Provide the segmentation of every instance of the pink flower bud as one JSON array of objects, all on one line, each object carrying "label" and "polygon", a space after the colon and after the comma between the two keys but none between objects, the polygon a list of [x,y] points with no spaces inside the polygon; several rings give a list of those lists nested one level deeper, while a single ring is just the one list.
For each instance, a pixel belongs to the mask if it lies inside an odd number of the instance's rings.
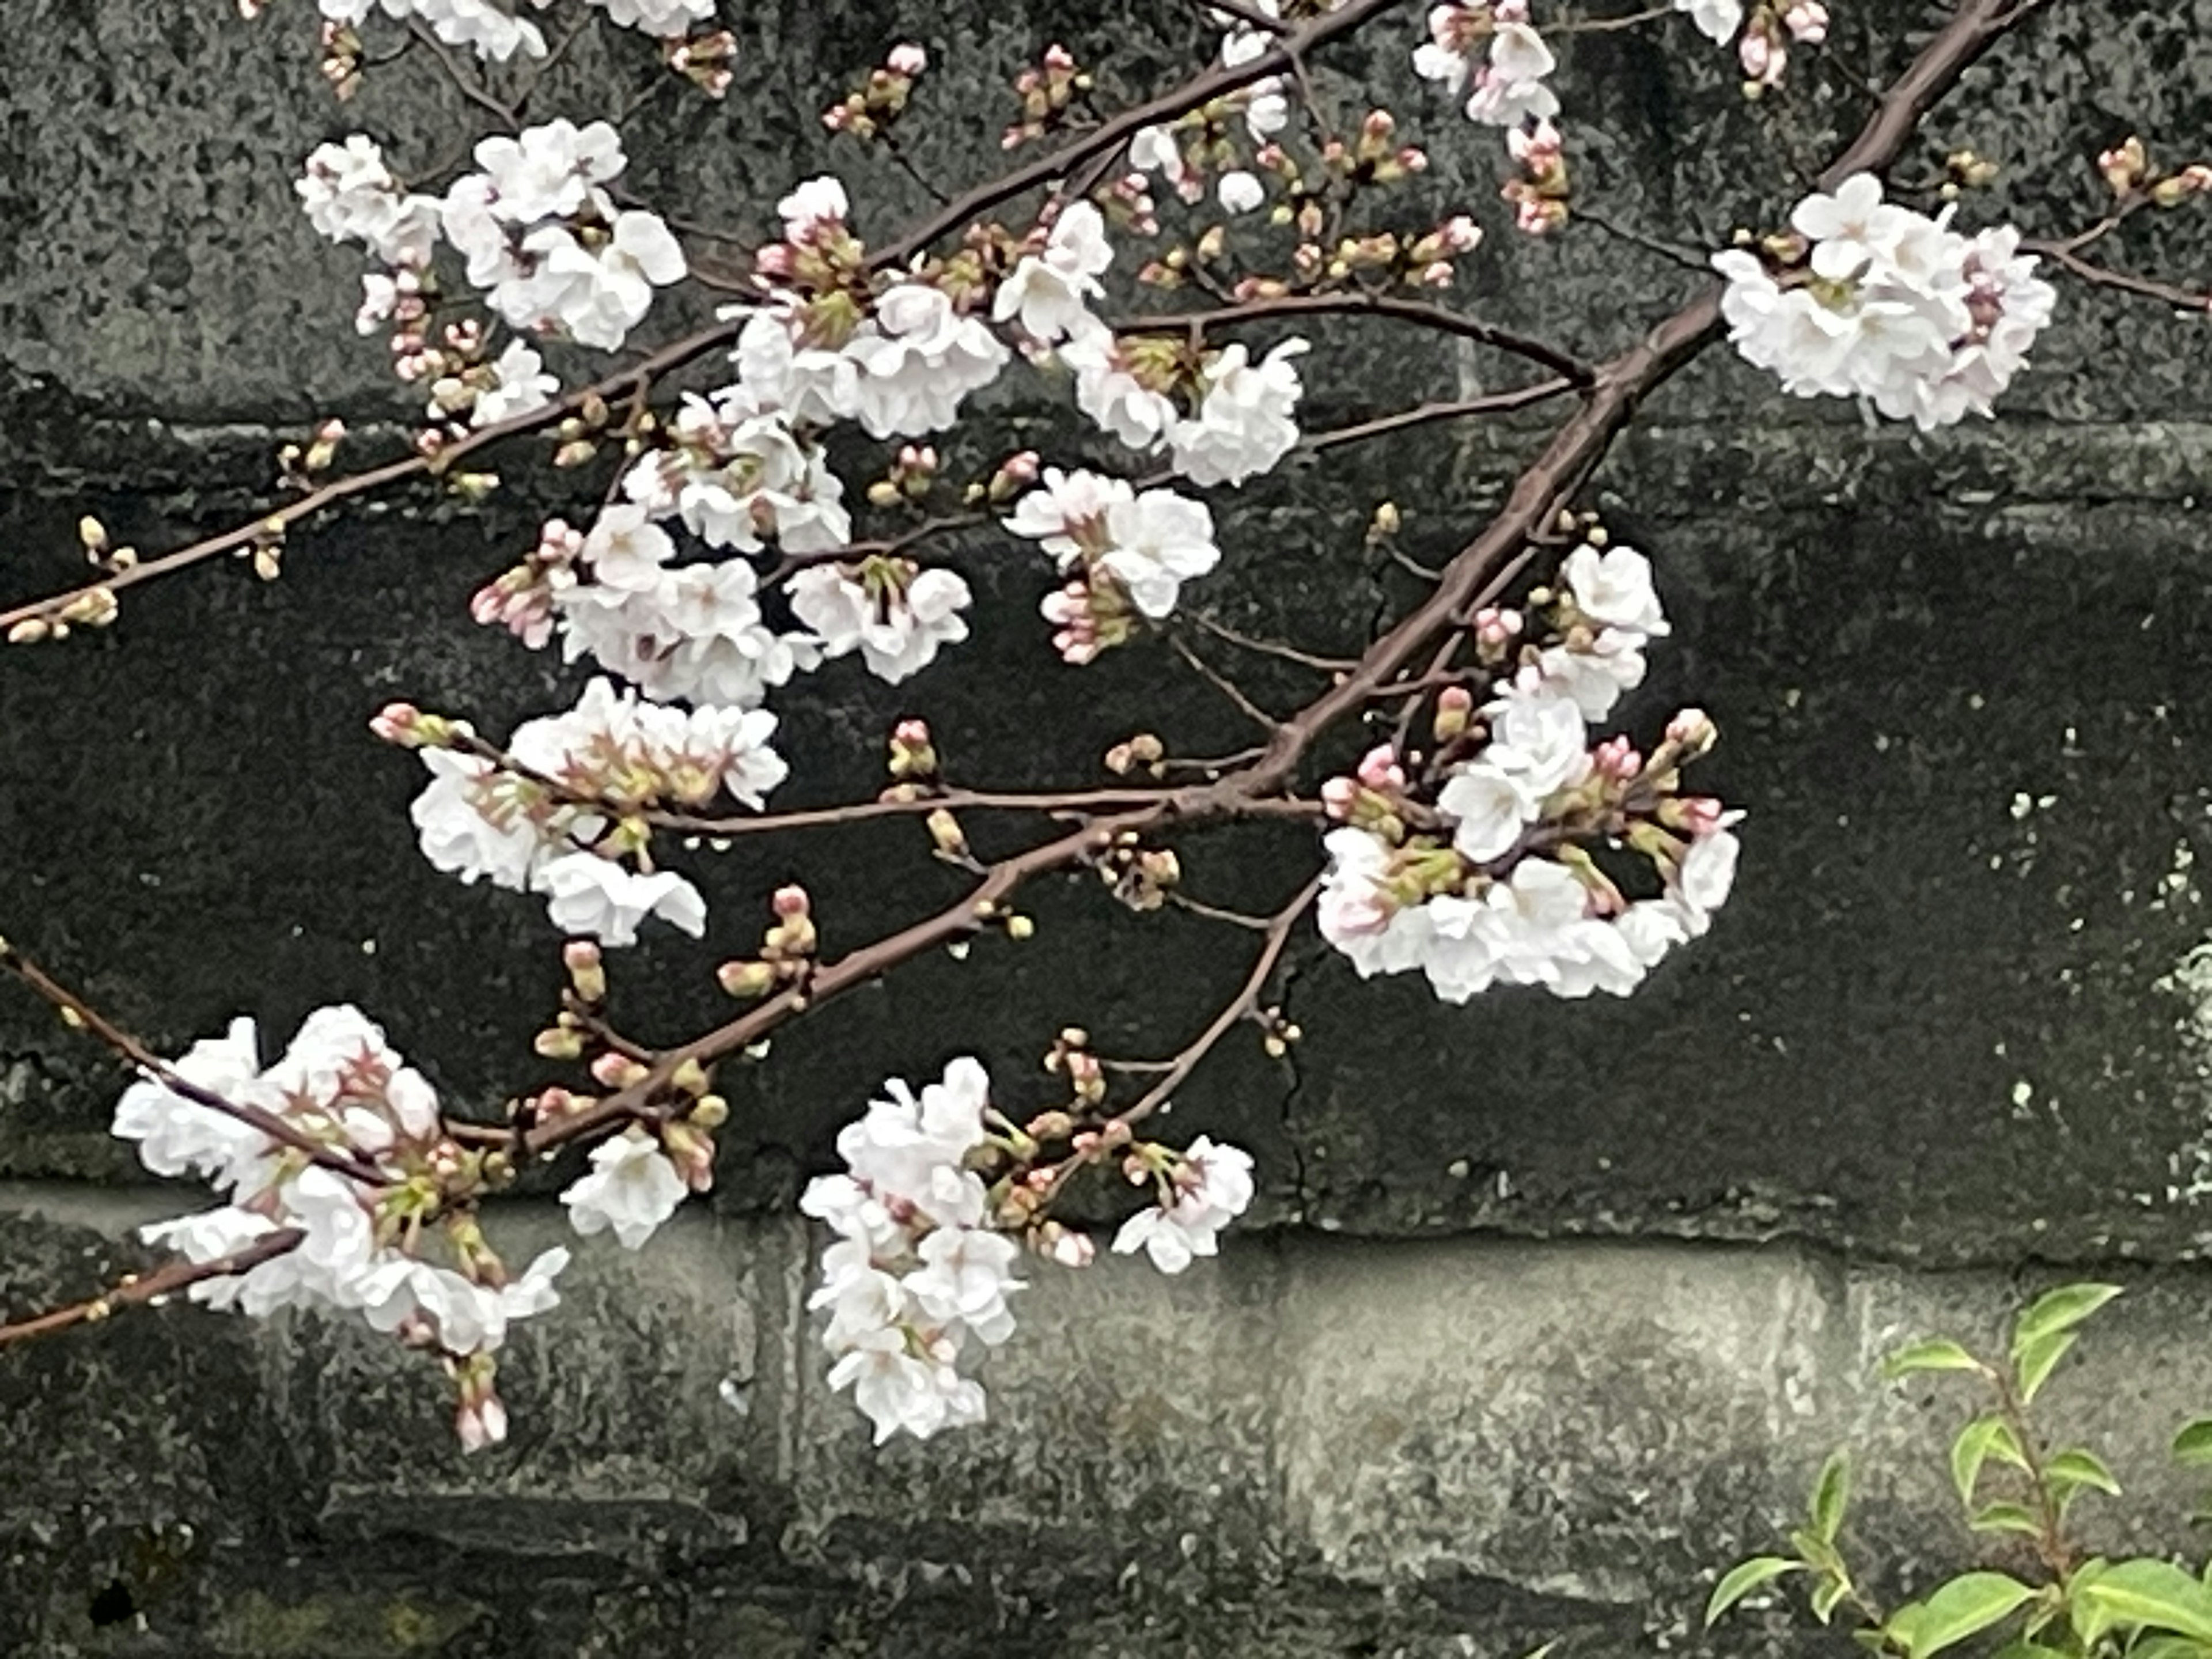
[{"label": "pink flower bud", "polygon": [[608,1051],[601,1054],[593,1060],[590,1069],[594,1079],[605,1087],[616,1090],[624,1086],[635,1063],[618,1053]]},{"label": "pink flower bud", "polygon": [[809,896],[802,885],[792,884],[778,889],[772,898],[772,908],[776,915],[787,920],[806,916],[809,913],[810,904]]},{"label": "pink flower bud", "polygon": [[1024,450],[1007,458],[1001,465],[1000,471],[1002,475],[1017,483],[1028,483],[1035,482],[1040,474],[1040,458],[1036,451]]},{"label": "pink flower bud", "polygon": [[1669,742],[1688,747],[1703,747],[1710,743],[1715,730],[1713,722],[1702,708],[1692,708],[1679,711],[1669,722],[1664,734]]},{"label": "pink flower bud", "polygon": [[1713,833],[1724,826],[1725,812],[1722,801],[1711,797],[1688,797],[1680,800],[1683,824],[1693,836],[1701,837]]},{"label": "pink flower bud", "polygon": [[1826,8],[1817,0],[1794,0],[1784,14],[1784,21],[1795,40],[1808,45],[1817,45],[1825,41],[1829,22],[1829,15]]},{"label": "pink flower bud", "polygon": [[1368,787],[1379,791],[1402,789],[1405,785],[1405,776],[1398,764],[1395,749],[1385,743],[1372,749],[1362,759],[1357,769],[1358,780]]},{"label": "pink flower bud", "polygon": [[1642,771],[1643,757],[1626,737],[1615,736],[1601,744],[1593,755],[1597,771],[1607,777],[1625,781],[1636,776]]},{"label": "pink flower bud", "polygon": [[1502,646],[1509,643],[1522,632],[1522,620],[1517,611],[1491,606],[1479,611],[1474,619],[1474,631],[1479,641],[1486,645]]},{"label": "pink flower bud", "polygon": [[1328,779],[1322,787],[1321,795],[1328,817],[1339,821],[1347,821],[1350,817],[1359,794],[1358,784],[1352,778],[1339,776]]},{"label": "pink flower bud", "polygon": [[1096,1243],[1088,1235],[1069,1231],[1064,1231],[1053,1240],[1049,1249],[1050,1259],[1062,1266],[1073,1268],[1081,1268],[1091,1265],[1096,1255]]},{"label": "pink flower bud", "polygon": [[893,48],[887,59],[887,66],[895,73],[909,77],[919,76],[927,68],[928,54],[921,46],[910,42],[902,44]]},{"label": "pink flower bud", "polygon": [[413,747],[415,727],[420,718],[420,711],[410,703],[396,702],[386,705],[369,722],[372,732],[384,741]]},{"label": "pink flower bud", "polygon": [[909,747],[921,747],[927,745],[931,741],[930,732],[926,721],[917,719],[908,719],[900,721],[895,728],[894,737],[896,741]]}]

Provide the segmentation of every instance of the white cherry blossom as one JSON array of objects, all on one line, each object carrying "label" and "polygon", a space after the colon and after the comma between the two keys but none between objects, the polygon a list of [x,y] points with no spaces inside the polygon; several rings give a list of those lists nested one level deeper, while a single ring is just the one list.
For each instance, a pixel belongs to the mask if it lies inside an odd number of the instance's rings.
[{"label": "white cherry blossom", "polygon": [[591,937],[609,946],[635,944],[639,922],[655,915],[696,938],[704,935],[707,917],[704,900],[690,880],[672,872],[638,872],[596,853],[580,850],[550,860],[536,871],[532,885],[548,896],[548,915],[553,924],[572,937]]},{"label": "white cherry blossom", "polygon": [[635,1128],[601,1142],[591,1153],[591,1171],[560,1194],[576,1233],[587,1237],[611,1230],[623,1248],[636,1251],[675,1213],[689,1190],[678,1169],[652,1137]]},{"label": "white cherry blossom", "polygon": [[994,296],[992,317],[1000,323],[1016,322],[1029,337],[1044,344],[1054,344],[1073,335],[1096,332],[1104,326],[1088,309],[1088,302],[1103,295],[1100,277],[1111,264],[1114,252],[1105,239],[1103,216],[1089,202],[1079,201],[1064,209],[1054,223],[1042,253],[1025,255]]},{"label": "white cherry blossom", "polygon": [[835,564],[811,567],[793,575],[787,588],[794,616],[821,639],[823,656],[833,659],[859,650],[871,672],[891,684],[901,683],[933,660],[941,647],[965,641],[969,630],[963,615],[972,598],[968,584],[957,574],[945,569],[927,569],[903,579],[865,569],[856,573]]},{"label": "white cherry blossom", "polygon": [[1125,1222],[1114,1238],[1113,1249],[1123,1255],[1143,1249],[1158,1270],[1171,1274],[1184,1272],[1196,1257],[1218,1255],[1219,1231],[1247,1209],[1254,1194],[1251,1158],[1245,1151],[1200,1136],[1190,1144],[1170,1178],[1173,1201],[1138,1212]]},{"label": "white cherry blossom", "polygon": [[1097,563],[1121,583],[1141,613],[1157,620],[1173,611],[1182,582],[1207,574],[1218,564],[1220,554],[1214,543],[1212,515],[1203,503],[1168,490],[1150,490],[1109,506],[1104,520],[1108,548]]},{"label": "white cherry blossom", "polygon": [[1205,370],[1206,390],[1196,417],[1177,420],[1167,434],[1175,470],[1201,485],[1240,484],[1252,476],[1269,471],[1296,446],[1299,434],[1294,414],[1304,390],[1293,360],[1310,349],[1307,340],[1294,338],[1282,342],[1257,363],[1251,362],[1246,346],[1235,343],[1224,349]]}]

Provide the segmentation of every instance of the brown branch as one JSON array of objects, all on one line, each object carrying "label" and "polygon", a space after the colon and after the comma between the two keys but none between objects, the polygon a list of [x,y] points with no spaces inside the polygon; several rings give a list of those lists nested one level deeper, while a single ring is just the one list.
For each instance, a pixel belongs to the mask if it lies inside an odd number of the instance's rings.
[{"label": "brown branch", "polygon": [[1318,897],[1324,878],[1316,875],[1266,927],[1265,941],[1243,987],[1196,1039],[1176,1054],[1158,1081],[1136,1103],[1115,1115],[1112,1121],[1125,1127],[1135,1125],[1164,1104],[1230,1031],[1254,1012],[1297,924]]},{"label": "brown branch", "polygon": [[1612,17],[1573,18],[1546,24],[1547,33],[1564,34],[1613,32],[1632,28],[1674,15],[1676,9],[1670,3],[1662,3],[1633,14]]},{"label": "brown branch", "polygon": [[1379,16],[1399,7],[1405,0],[1350,0],[1339,9],[1311,19],[1266,51],[1236,66],[1215,66],[1174,91],[1112,117],[1054,151],[969,191],[891,245],[871,256],[875,269],[903,264],[914,255],[981,215],[1028,192],[1069,177],[1086,163],[1115,154],[1143,129],[1172,121],[1184,113],[1256,82],[1294,69],[1297,60],[1328,43],[1352,35]]},{"label": "brown branch", "polygon": [[1170,635],[1168,642],[1188,665],[1249,720],[1269,732],[1279,732],[1282,723],[1256,704],[1229,678],[1204,660],[1180,635]]},{"label": "brown branch", "polygon": [[372,1188],[388,1187],[392,1179],[372,1164],[322,1145],[280,1116],[255,1104],[235,1103],[181,1076],[172,1066],[57,981],[7,942],[0,939],[0,970],[8,971],[57,1009],[66,1025],[91,1033],[131,1067],[187,1101],[251,1127],[315,1163]]},{"label": "brown branch", "polygon": [[1512,411],[1579,390],[1574,382],[1561,376],[1509,391],[1458,400],[1432,401],[1347,427],[1309,434],[1302,438],[1297,447],[1308,453],[1319,453],[1430,422]]},{"label": "brown branch", "polygon": [[1116,333],[1162,333],[1198,331],[1295,316],[1334,315],[1377,317],[1407,323],[1476,342],[1535,362],[1581,387],[1592,384],[1595,373],[1590,367],[1543,342],[1424,301],[1358,290],[1351,293],[1295,294],[1204,310],[1117,319],[1112,325]]},{"label": "brown branch", "polygon": [[618,818],[635,818],[656,829],[718,837],[834,826],[884,817],[927,813],[939,809],[1077,814],[1143,805],[1160,799],[1171,792],[1160,788],[1041,793],[947,790],[933,795],[877,799],[832,807],[738,817],[713,817],[644,807],[568,785],[471,732],[457,730],[447,746],[533,785],[562,803]]},{"label": "brown branch", "polygon": [[410,17],[409,27],[416,40],[431,52],[447,79],[461,92],[465,98],[495,116],[507,131],[514,131],[521,124],[517,111],[496,97],[477,77],[464,70],[420,17]]},{"label": "brown branch", "polygon": [[1347,672],[1358,665],[1355,659],[1333,658],[1313,653],[1279,641],[1247,635],[1220,623],[1203,613],[1193,611],[1185,614],[1191,623],[1229,643],[1256,653],[1268,655],[1320,671],[1332,672]]},{"label": "brown branch", "polygon": [[339,502],[414,478],[441,475],[458,461],[507,438],[554,425],[595,401],[607,402],[686,365],[730,341],[735,325],[726,324],[683,337],[630,367],[544,407],[481,428],[447,445],[434,456],[414,455],[335,481],[236,528],[142,562],[68,592],[0,612],[0,636],[21,622],[34,618],[52,619],[74,601],[100,588],[114,592],[253,544]]},{"label": "brown branch", "polygon": [[0,1347],[103,1320],[125,1309],[145,1305],[210,1279],[240,1275],[298,1247],[307,1236],[301,1229],[285,1228],[264,1235],[245,1249],[203,1264],[177,1259],[148,1273],[125,1275],[114,1288],[93,1298],[0,1327]]},{"label": "brown branch", "polygon": [[1059,1195],[1079,1169],[1112,1156],[1127,1142],[1127,1131],[1164,1105],[1229,1033],[1254,1012],[1297,924],[1318,897],[1324,878],[1317,875],[1273,918],[1258,922],[1266,937],[1243,986],[1198,1036],[1166,1062],[1137,1061],[1105,1062],[1109,1070],[1157,1075],[1158,1079],[1135,1103],[1109,1119],[1087,1149],[1073,1153],[1056,1168],[1041,1198],[1040,1211]]},{"label": "brown branch", "polygon": [[2191,290],[2107,267],[2080,256],[2069,243],[2022,241],[2020,251],[2045,257],[2080,280],[2094,286],[2169,305],[2179,310],[2202,313],[2212,310],[2212,291]]}]

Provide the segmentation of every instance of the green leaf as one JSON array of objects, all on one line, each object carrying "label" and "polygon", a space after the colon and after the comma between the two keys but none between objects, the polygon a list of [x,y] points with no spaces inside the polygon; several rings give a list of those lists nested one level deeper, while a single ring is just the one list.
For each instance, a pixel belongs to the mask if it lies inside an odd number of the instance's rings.
[{"label": "green leaf", "polygon": [[1839,1449],[1826,1460],[1818,1478],[1810,1504],[1810,1518],[1813,1533],[1825,1542],[1832,1543],[1839,1532],[1848,1502],[1850,1481],[1847,1451]]},{"label": "green leaf", "polygon": [[1721,1578],[1713,1591],[1705,1608],[1705,1623],[1709,1627],[1752,1592],[1771,1581],[1790,1572],[1805,1570],[1805,1563],[1790,1558],[1776,1556],[1755,1556],[1739,1564]]},{"label": "green leaf", "polygon": [[1812,1610],[1820,1623],[1825,1626],[1830,1623],[1836,1608],[1849,1593],[1850,1587],[1848,1580],[1839,1576],[1826,1577],[1815,1589],[1810,1598]]},{"label": "green leaf", "polygon": [[2000,1415],[1993,1413],[1976,1419],[1961,1430],[1951,1449],[1951,1470],[1962,1504],[1971,1506],[1982,1468],[1991,1455],[2021,1469],[2027,1467],[2026,1456],[2010,1425]]},{"label": "green leaf", "polygon": [[2128,1650],[2130,1659],[2204,1659],[2212,1655],[2212,1645],[2185,1637],[2166,1634],[2148,1636],[2136,1643]]},{"label": "green leaf", "polygon": [[2023,1404],[2033,1401],[2058,1363],[2075,1343],[2077,1333],[2062,1330],[2040,1334],[2015,1353],[2018,1374],[2017,1385]]},{"label": "green leaf", "polygon": [[1986,1368],[1957,1342],[1944,1339],[1933,1339],[1911,1344],[1891,1353],[1883,1362],[1882,1371],[1886,1378],[1892,1381],[1910,1374],[1933,1371],[1978,1371]]},{"label": "green leaf", "polygon": [[2029,1640],[2022,1639],[2008,1643],[1993,1656],[1993,1659],[2067,1659],[2061,1650]]},{"label": "green leaf", "polygon": [[2121,1561],[2108,1567],[2090,1583],[2078,1588],[2078,1595],[2111,1622],[2175,1632],[2201,1642],[2212,1643],[2212,1591],[2194,1576],[2166,1561],[2151,1559]]},{"label": "green leaf", "polygon": [[2051,1456],[2045,1467],[2046,1477],[2052,1485],[2067,1488],[2088,1487],[2116,1497],[2121,1493],[2121,1487],[2103,1462],[2087,1449],[2075,1448],[2062,1450]]},{"label": "green leaf", "polygon": [[1966,1573],[1940,1586],[1928,1598],[1902,1638],[1912,1659],[1925,1659],[1999,1623],[2035,1595],[2034,1589],[2006,1574],[1990,1571]]},{"label": "green leaf", "polygon": [[2087,1282],[2060,1287],[2041,1296],[2024,1312],[2015,1325],[2012,1345],[2013,1357],[2018,1360],[2031,1345],[2073,1328],[2121,1293],[2119,1286]]},{"label": "green leaf", "polygon": [[2212,1418],[2197,1418],[2187,1423],[2177,1432],[2172,1443],[2172,1455],[2178,1462],[2187,1467],[2199,1467],[2212,1463]]},{"label": "green leaf", "polygon": [[2014,1532],[2034,1536],[2041,1532],[2041,1523],[2032,1512],[2018,1503],[2000,1502],[1989,1504],[1972,1517],[1968,1524],[1972,1530],[1982,1532]]}]

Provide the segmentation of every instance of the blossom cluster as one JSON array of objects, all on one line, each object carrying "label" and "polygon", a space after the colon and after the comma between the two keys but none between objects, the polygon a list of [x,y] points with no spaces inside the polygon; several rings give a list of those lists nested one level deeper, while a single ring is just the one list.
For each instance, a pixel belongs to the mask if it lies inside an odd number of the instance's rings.
[{"label": "blossom cluster", "polygon": [[[1141,175],[1158,173],[1184,201],[1195,203],[1205,195],[1204,170],[1194,155],[1186,153],[1180,132],[1203,125],[1201,118],[1186,118],[1182,122],[1143,128],[1133,137],[1128,152],[1130,163]],[[1241,114],[1251,140],[1265,145],[1290,125],[1290,100],[1281,76],[1267,76],[1255,80],[1222,101],[1223,109]],[[1218,59],[1224,68],[1237,68],[1263,55],[1275,42],[1273,35],[1248,19],[1216,10],[1210,15],[1224,28]],[[1223,175],[1218,189],[1224,206],[1232,212],[1248,211],[1258,204],[1252,195],[1259,181],[1248,171],[1235,169]],[[1281,21],[1280,0],[1255,0],[1251,9],[1267,18]],[[1334,11],[1342,0],[1330,0],[1319,9]]]},{"label": "blossom cluster", "polygon": [[[1010,1297],[1027,1285],[1014,1275],[1023,1247],[1008,1229],[1024,1230],[1031,1249],[1064,1267],[1087,1266],[1095,1253],[1088,1237],[1040,1218],[1040,1196],[1055,1191],[1068,1166],[1038,1162],[1039,1136],[1071,1139],[1078,1158],[1102,1157],[1110,1145],[1095,1130],[1077,1132],[1066,1114],[1047,1114],[1020,1131],[991,1110],[989,1075],[977,1060],[960,1057],[918,1092],[897,1079],[837,1139],[845,1170],[811,1181],[799,1206],[832,1231],[810,1308],[830,1312],[823,1342],[832,1358],[830,1385],[851,1391],[881,1443],[902,1431],[918,1438],[983,1420],[987,1402],[983,1387],[961,1367],[979,1349],[998,1348],[1015,1332]],[[1133,1183],[1152,1188],[1156,1202],[1124,1222],[1113,1242],[1119,1254],[1145,1253],[1160,1271],[1178,1274],[1199,1257],[1217,1255],[1218,1233],[1250,1205],[1252,1158],[1243,1150],[1200,1137],[1184,1152],[1127,1141],[1122,1165]]]},{"label": "blossom cluster", "polygon": [[1748,249],[1732,249],[1713,255],[1712,264],[1728,281],[1722,304],[1732,342],[1747,362],[1776,374],[1786,391],[1800,395],[1863,398],[1890,419],[1911,419],[1923,431],[1954,423],[1972,412],[1989,416],[2054,312],[2056,291],[2035,275],[2038,260],[2019,252],[2019,232],[2004,226],[1969,237],[1951,228],[1952,206],[1933,218],[1883,200],[1882,185],[1872,174],[1860,173],[1798,203],[1790,224],[1807,246],[1807,269],[1785,283]]},{"label": "blossom cluster", "polygon": [[982,1421],[986,1402],[982,1386],[958,1368],[964,1352],[1002,1344],[1015,1329],[1008,1297],[1024,1285],[1012,1275],[1021,1249],[1014,1239],[988,1226],[989,1196],[982,1178],[967,1162],[986,1143],[989,1079],[980,1062],[966,1057],[951,1061],[940,1079],[916,1092],[898,1079],[837,1139],[847,1172],[814,1179],[801,1198],[801,1211],[827,1224],[838,1237],[823,1255],[822,1282],[808,1305],[831,1311],[823,1342],[834,1358],[830,1384],[853,1391],[856,1405],[873,1423],[878,1444],[902,1431],[925,1440],[941,1429]]},{"label": "blossom cluster", "polygon": [[619,136],[610,124],[599,120],[580,128],[564,118],[481,140],[473,152],[479,171],[462,176],[448,190],[440,208],[442,233],[465,260],[468,279],[500,317],[519,330],[561,333],[584,345],[615,350],[651,307],[653,289],[679,281],[688,271],[684,254],[663,221],[648,210],[618,208],[605,187],[628,165]]},{"label": "blossom cluster", "polygon": [[515,766],[452,746],[453,730],[398,705],[378,717],[379,734],[416,748],[432,779],[410,809],[422,852],[434,866],[470,884],[484,879],[501,888],[544,895],[551,921],[567,933],[617,945],[633,944],[643,919],[654,915],[696,937],[705,931],[706,905],[696,887],[678,872],[630,867],[626,853],[643,865],[642,848],[617,819],[633,809],[660,802],[696,806],[721,792],[756,809],[787,774],[787,764],[772,746],[777,717],[764,710],[707,707],[689,712],[645,701],[595,678],[573,710],[526,722],[514,732],[507,753]]},{"label": "blossom cluster", "polygon": [[[519,55],[536,58],[546,57],[549,49],[543,31],[512,4],[501,5],[495,0],[319,0],[320,14],[332,23],[355,28],[377,13],[395,20],[420,20],[443,44],[469,48],[485,59],[504,62]],[[666,40],[684,36],[691,24],[713,18],[717,0],[589,0],[616,22]],[[544,11],[553,0],[530,0],[534,9]]]},{"label": "blossom cluster", "polygon": [[1130,1217],[1116,1232],[1112,1249],[1121,1255],[1144,1251],[1156,1267],[1167,1273],[1181,1273],[1197,1258],[1218,1255],[1219,1233],[1248,1208],[1254,1194],[1251,1156],[1243,1149],[1200,1135],[1181,1154],[1152,1148],[1152,1157],[1132,1159],[1132,1182],[1150,1182],[1157,1188],[1158,1202]]},{"label": "blossom cluster", "polygon": [[1132,612],[1156,620],[1172,612],[1183,581],[1205,574],[1219,562],[1211,514],[1203,503],[1164,489],[1138,492],[1125,481],[1090,472],[1046,468],[1038,488],[1023,495],[1004,526],[1017,535],[1036,540],[1071,580],[1044,602],[1043,613],[1059,629],[1054,644],[1065,659],[1081,664],[1127,637],[1133,626]]},{"label": "blossom cluster", "polygon": [[[1584,544],[1567,557],[1554,603],[1559,642],[1508,653],[1526,624],[1518,612],[1489,610],[1476,619],[1478,647],[1510,673],[1485,707],[1483,742],[1468,725],[1473,698],[1448,693],[1432,807],[1415,802],[1401,759],[1387,745],[1368,755],[1356,777],[1331,780],[1323,802],[1342,825],[1325,837],[1331,861],[1319,908],[1322,933],[1365,976],[1421,969],[1440,999],[1462,1003],[1496,984],[1540,985],[1561,997],[1629,994],[1673,947],[1703,934],[1731,886],[1738,848],[1729,814],[1709,799],[1673,794],[1674,773],[1712,742],[1711,723],[1693,712],[1676,717],[1663,746],[1647,759],[1619,737],[1590,747],[1586,728],[1644,678],[1644,646],[1668,629],[1641,553]],[[1589,855],[1584,842],[1626,843],[1659,868],[1664,890],[1658,896],[1630,900]]]},{"label": "blossom cluster", "polygon": [[434,1091],[357,1009],[340,1005],[311,1013],[274,1065],[262,1065],[254,1021],[240,1018],[222,1037],[201,1040],[173,1066],[173,1075],[200,1091],[280,1123],[297,1139],[376,1175],[379,1186],[308,1158],[257,1124],[179,1092],[151,1074],[124,1092],[115,1110],[113,1133],[136,1143],[145,1167],[161,1176],[202,1175],[227,1199],[218,1208],[145,1227],[141,1236],[201,1265],[224,1261],[279,1231],[298,1229],[301,1243],[239,1273],[204,1279],[189,1287],[191,1300],[261,1316],[295,1306],[357,1314],[371,1328],[441,1358],[460,1384],[459,1434],[471,1449],[505,1437],[506,1413],[491,1383],[491,1362],[514,1322],[556,1306],[555,1280],[569,1260],[564,1248],[543,1252],[520,1277],[510,1277],[471,1224],[449,1233],[456,1266],[438,1265],[419,1253],[436,1232],[406,1222],[434,1211],[442,1186],[463,1178],[469,1157],[446,1135]]}]

